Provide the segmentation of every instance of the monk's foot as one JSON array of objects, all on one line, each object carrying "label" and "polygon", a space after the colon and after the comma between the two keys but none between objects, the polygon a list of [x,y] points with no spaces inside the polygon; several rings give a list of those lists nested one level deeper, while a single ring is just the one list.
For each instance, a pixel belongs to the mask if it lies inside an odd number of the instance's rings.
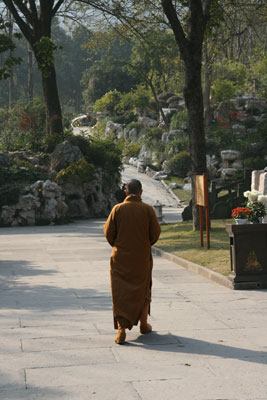
[{"label": "monk's foot", "polygon": [[116,337],[114,341],[116,342],[114,343],[120,344],[124,344],[126,338],[126,334],[125,329],[119,329],[117,333]]},{"label": "monk's foot", "polygon": [[140,333],[142,334],[146,334],[151,332],[152,330],[152,326],[148,323],[145,324],[147,325],[142,325],[141,323],[140,328]]}]

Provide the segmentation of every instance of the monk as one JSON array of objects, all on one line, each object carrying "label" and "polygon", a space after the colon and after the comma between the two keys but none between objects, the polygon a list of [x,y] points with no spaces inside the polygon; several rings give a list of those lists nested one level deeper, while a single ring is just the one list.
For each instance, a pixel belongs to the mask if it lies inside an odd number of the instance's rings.
[{"label": "monk", "polygon": [[123,202],[114,206],[104,226],[104,233],[107,240],[113,248],[110,261],[110,270],[112,299],[114,323],[114,328],[118,330],[115,342],[119,344],[124,344],[126,337],[126,329],[130,329],[140,321],[140,331],[143,335],[152,331],[151,325],[147,323],[148,314],[150,314],[151,291],[152,281],[152,261],[151,246],[158,240],[160,233],[160,226],[152,206],[142,202],[141,198],[142,190],[142,186],[140,180],[132,179],[127,183],[125,192],[127,196]]}]

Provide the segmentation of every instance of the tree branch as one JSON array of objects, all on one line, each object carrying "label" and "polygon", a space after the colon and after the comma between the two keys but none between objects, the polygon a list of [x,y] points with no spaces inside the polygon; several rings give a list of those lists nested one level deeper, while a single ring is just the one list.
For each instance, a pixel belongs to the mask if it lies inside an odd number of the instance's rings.
[{"label": "tree branch", "polygon": [[176,13],[176,11],[172,3],[172,0],[161,0],[162,7],[165,14],[170,23],[174,33],[177,43],[179,43],[179,46],[181,54],[184,58],[186,51],[186,50],[188,43],[181,25]]},{"label": "tree branch", "polygon": [[52,13],[52,19],[58,11],[61,6],[64,2],[64,0],[58,0],[54,7],[53,6]]},{"label": "tree branch", "polygon": [[32,44],[33,38],[33,31],[25,22],[21,17],[18,12],[12,0],[3,0],[3,1],[8,9],[10,10],[17,24],[24,35],[28,41]]}]

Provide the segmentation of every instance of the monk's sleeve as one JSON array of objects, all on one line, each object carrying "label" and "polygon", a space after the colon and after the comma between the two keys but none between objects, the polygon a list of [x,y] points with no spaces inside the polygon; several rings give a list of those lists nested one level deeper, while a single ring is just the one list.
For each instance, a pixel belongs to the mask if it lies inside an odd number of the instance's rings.
[{"label": "monk's sleeve", "polygon": [[103,228],[104,232],[104,234],[108,242],[111,246],[114,246],[117,234],[116,219],[116,214],[114,209],[113,209],[110,214]]},{"label": "monk's sleeve", "polygon": [[157,242],[158,239],[160,235],[161,229],[157,218],[153,208],[152,207],[151,214],[149,230],[149,236],[151,244],[152,245]]}]

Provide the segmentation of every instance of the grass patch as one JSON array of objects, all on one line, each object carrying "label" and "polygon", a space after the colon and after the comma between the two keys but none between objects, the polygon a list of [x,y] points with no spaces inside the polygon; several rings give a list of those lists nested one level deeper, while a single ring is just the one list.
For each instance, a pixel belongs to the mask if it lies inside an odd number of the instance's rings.
[{"label": "grass patch", "polygon": [[[172,189],[173,192],[177,197],[180,201],[184,203],[184,205],[188,205],[190,201],[192,198],[192,192],[187,190],[181,189]],[[169,184],[174,182],[180,184],[180,185],[184,185],[184,183],[183,179],[177,177],[171,176],[167,178],[169,179],[164,180],[165,183],[169,185]]]},{"label": "grass patch", "polygon": [[[200,231],[192,231],[192,221],[186,221],[176,224],[167,224],[161,226],[162,232],[156,246],[167,252],[174,254],[184,259],[206,267],[223,275],[229,275],[231,271],[230,262],[229,237],[228,233],[226,231],[226,224],[232,224],[233,220],[230,219],[226,220],[211,220],[210,241],[210,250],[200,246]],[[204,246],[206,246],[206,232],[204,232]]]}]

